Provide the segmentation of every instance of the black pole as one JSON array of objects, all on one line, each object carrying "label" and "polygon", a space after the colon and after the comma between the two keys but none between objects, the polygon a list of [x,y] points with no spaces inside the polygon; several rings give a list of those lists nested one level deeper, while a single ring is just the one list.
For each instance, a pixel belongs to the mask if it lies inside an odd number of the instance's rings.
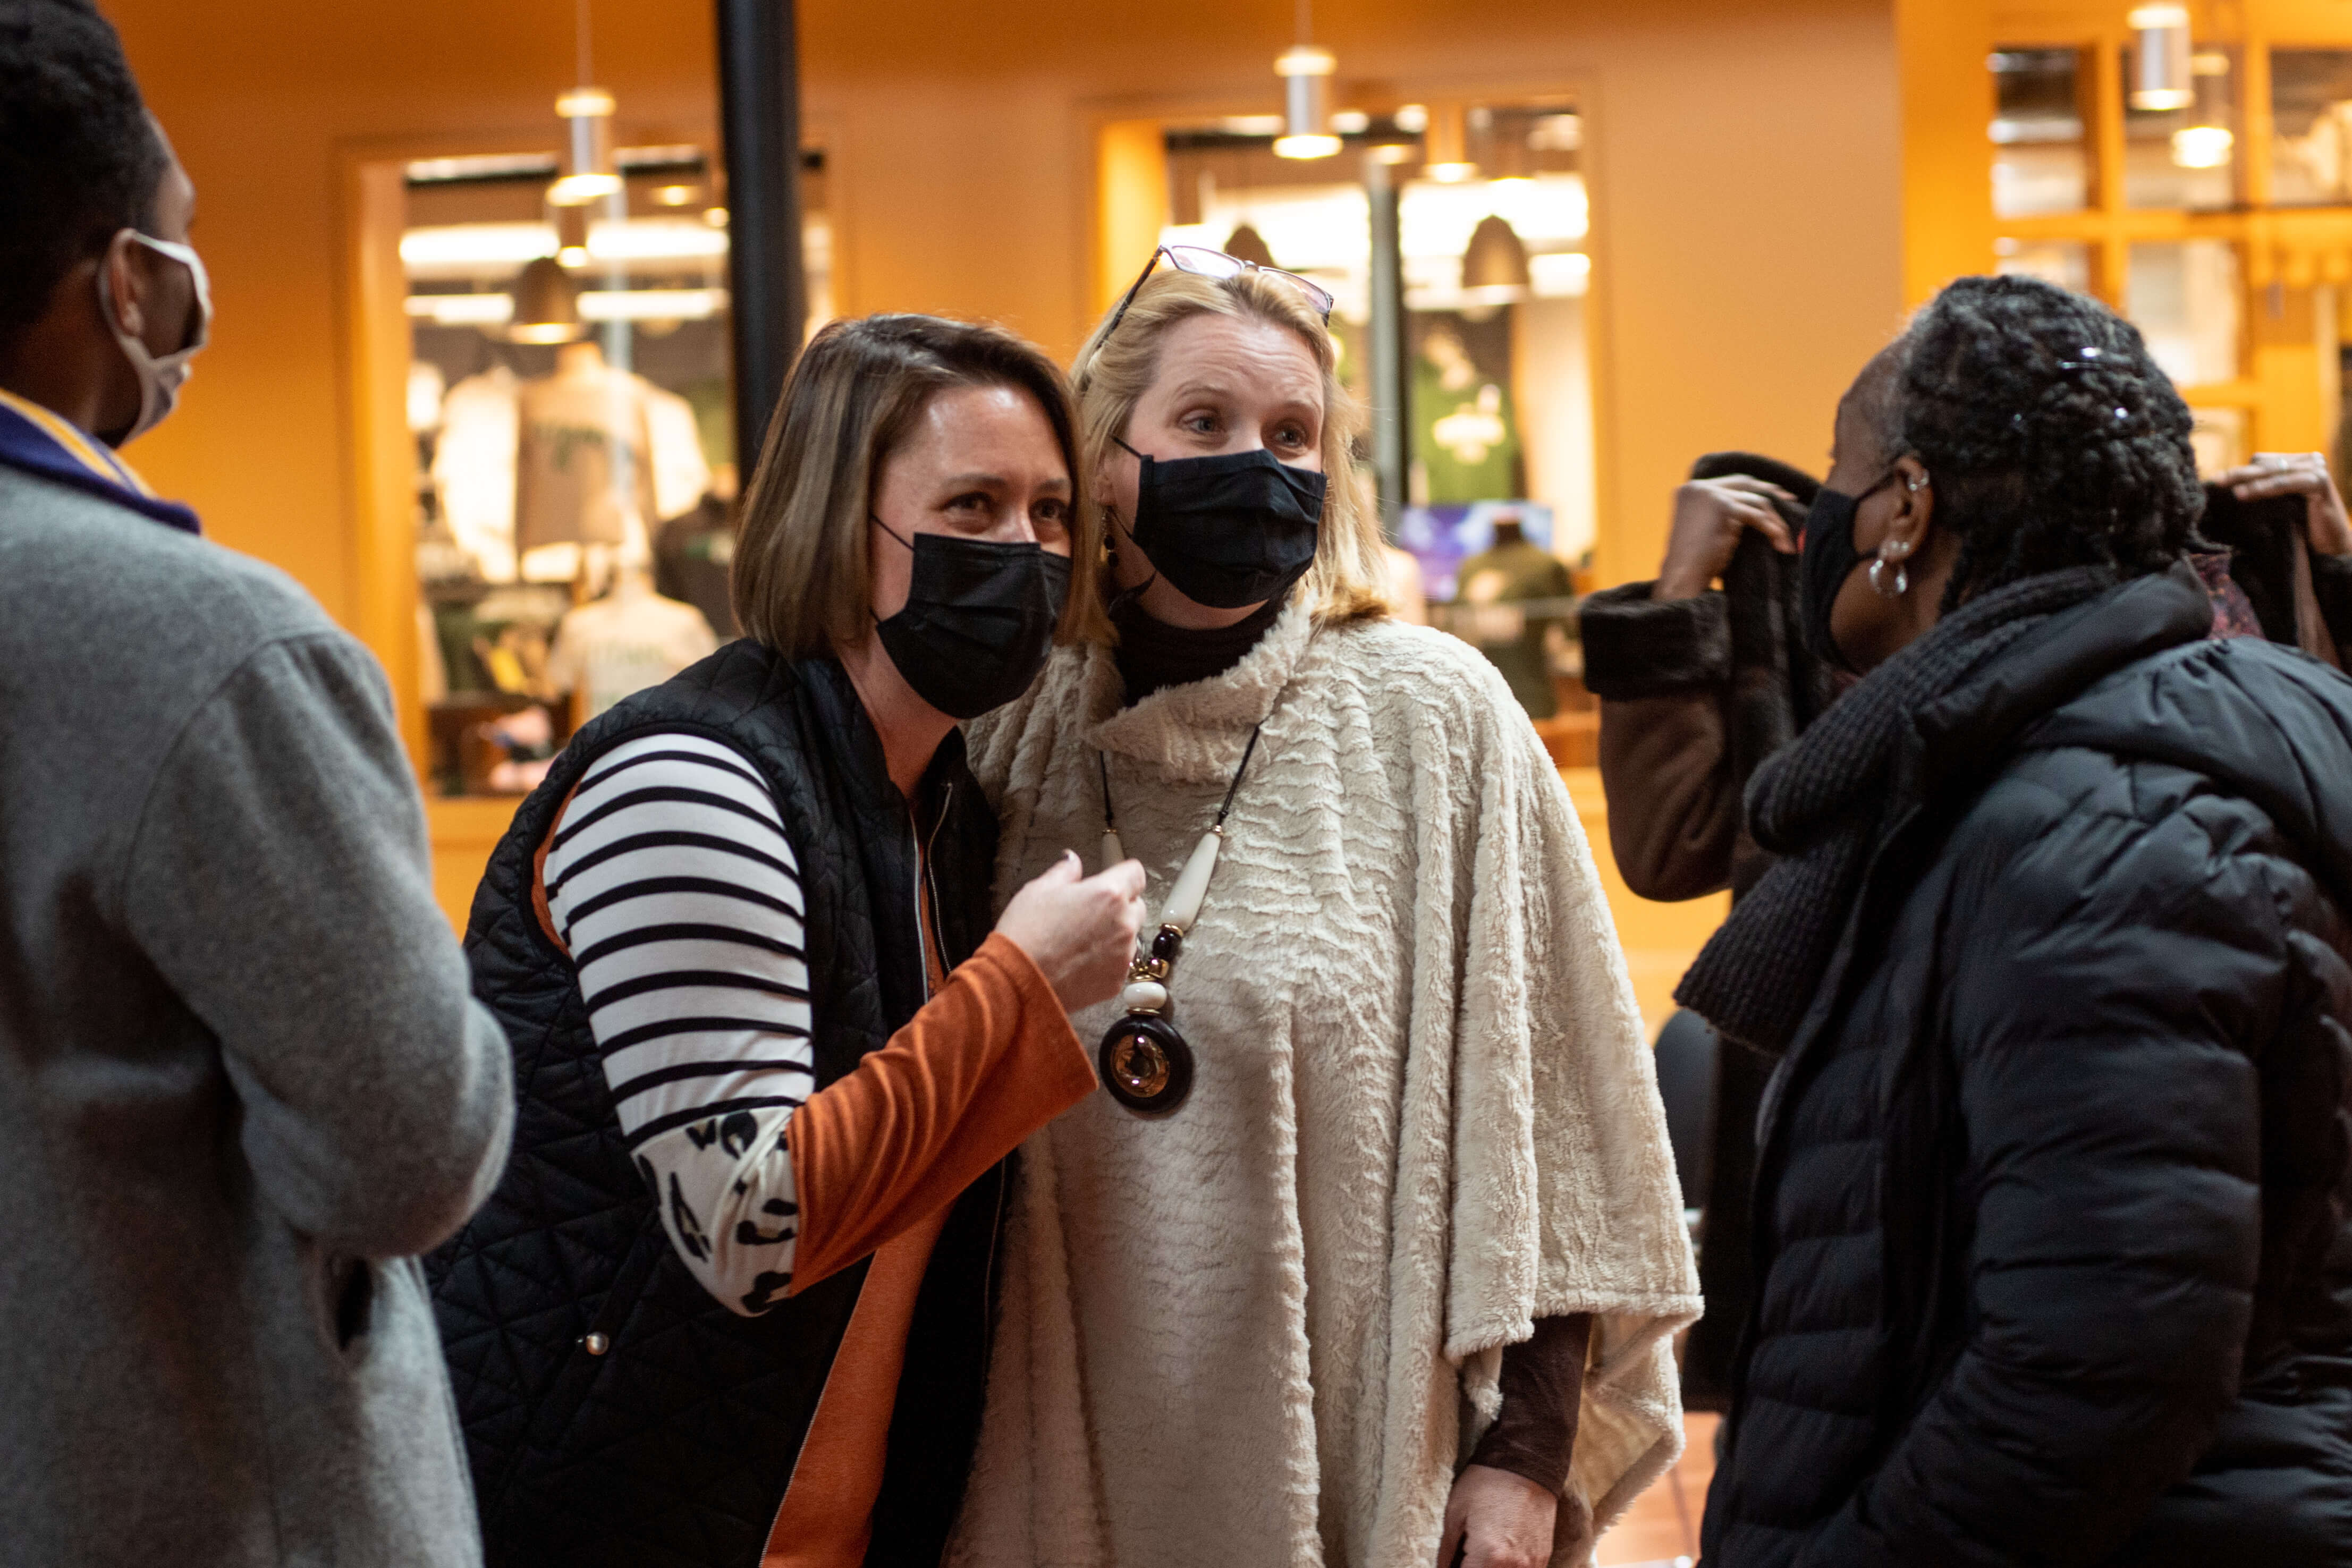
[{"label": "black pole", "polygon": [[798,83],[793,0],[717,0],[722,128],[727,174],[737,464],[747,487],[756,465],[765,430],[801,345],[806,317],[799,182]]},{"label": "black pole", "polygon": [[1406,494],[1411,458],[1410,384],[1405,367],[1405,321],[1401,246],[1400,193],[1394,168],[1379,158],[1376,152],[1364,164],[1370,218],[1370,304],[1369,329],[1374,466],[1383,532],[1391,543],[1396,539]]}]

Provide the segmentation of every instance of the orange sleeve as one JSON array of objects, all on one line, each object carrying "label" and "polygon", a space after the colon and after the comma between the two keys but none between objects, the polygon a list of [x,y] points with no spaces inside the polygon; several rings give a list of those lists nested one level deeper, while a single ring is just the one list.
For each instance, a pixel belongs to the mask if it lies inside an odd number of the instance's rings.
[{"label": "orange sleeve", "polygon": [[950,1202],[1029,1135],[1082,1100],[1097,1085],[1092,1067],[1050,984],[1019,945],[992,933],[902,1030],[793,1113],[786,1129],[800,1212],[792,1290],[795,1293],[858,1260]]}]

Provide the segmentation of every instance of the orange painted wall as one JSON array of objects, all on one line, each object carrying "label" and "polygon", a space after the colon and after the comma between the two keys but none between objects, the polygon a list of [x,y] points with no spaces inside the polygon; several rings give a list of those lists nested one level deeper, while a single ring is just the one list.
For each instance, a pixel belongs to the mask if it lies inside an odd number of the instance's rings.
[{"label": "orange painted wall", "polygon": [[[1318,8],[1318,35],[1339,54],[1342,80],[1416,92],[1562,84],[1586,92],[1593,131],[1604,576],[1648,572],[1663,542],[1664,497],[1692,455],[1741,444],[1817,463],[1836,392],[1895,322],[1904,294],[1895,28],[1888,0],[1651,0],[1640,6],[1496,0],[1472,10],[1431,0],[1360,0]],[[552,132],[551,99],[571,75],[570,5],[559,1],[323,7],[288,0],[110,0],[137,70],[201,187],[200,241],[215,273],[221,322],[180,416],[130,454],[164,489],[198,504],[219,539],[285,565],[347,620],[353,605],[353,457],[341,356],[338,151],[375,139]],[[1290,7],[1232,0],[1115,10],[1057,0],[978,6],[937,0],[876,10],[842,0],[802,5],[808,120],[833,152],[844,309],[934,308],[1001,319],[1067,353],[1095,305],[1093,126],[1177,100],[1269,107]],[[623,141],[709,138],[714,116],[710,8],[693,0],[601,0],[596,74],[619,95]]]}]

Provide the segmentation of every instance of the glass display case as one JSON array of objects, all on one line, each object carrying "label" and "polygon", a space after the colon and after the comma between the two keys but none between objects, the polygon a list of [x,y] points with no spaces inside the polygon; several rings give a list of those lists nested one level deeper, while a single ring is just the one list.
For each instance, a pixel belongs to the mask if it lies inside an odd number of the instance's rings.
[{"label": "glass display case", "polygon": [[1996,114],[1989,131],[1993,147],[1991,171],[1994,213],[2001,218],[2081,212],[2091,204],[2093,161],[2085,134],[2085,85],[2080,51],[2071,48],[2018,48],[1998,50],[1990,60],[1995,81]]},{"label": "glass display case", "polygon": [[[661,682],[736,633],[726,594],[738,486],[730,377],[727,212],[713,157],[699,146],[614,149],[613,190],[591,203],[560,204],[561,167],[552,154],[438,157],[406,165],[406,222],[399,245],[411,338],[407,413],[415,455],[420,670],[430,781],[444,795],[517,794],[533,786],[572,727],[635,690]],[[830,314],[823,154],[808,152],[802,173],[813,323]]]}]

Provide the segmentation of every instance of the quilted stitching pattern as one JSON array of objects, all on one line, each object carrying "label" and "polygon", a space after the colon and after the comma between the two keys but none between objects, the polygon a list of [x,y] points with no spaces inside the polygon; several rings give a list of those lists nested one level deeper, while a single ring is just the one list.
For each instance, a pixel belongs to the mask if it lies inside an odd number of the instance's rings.
[{"label": "quilted stitching pattern", "polygon": [[[740,1319],[705,1293],[672,1252],[619,1132],[572,968],[541,932],[530,902],[531,855],[565,794],[597,755],[635,734],[663,728],[707,733],[743,750],[773,789],[803,870],[819,1083],[839,1077],[909,1019],[925,995],[915,928],[913,822],[883,768],[879,744],[837,664],[788,664],[749,640],[730,644],[668,684],[628,700],[584,729],[518,814],[477,894],[466,943],[478,996],[501,1018],[515,1052],[518,1121],[511,1162],[491,1200],[427,1265],[493,1565],[565,1564],[567,1568],[753,1568],[865,1273],[853,1268],[758,1319]],[[934,765],[926,793],[946,803],[932,866],[948,956],[961,960],[986,933],[995,825],[951,740]],[[972,1277],[926,1283],[925,1306],[978,1317],[995,1205],[965,1202],[933,1265]],[[914,1532],[943,1541],[969,1443],[929,1455],[920,1485],[893,1474],[888,1495],[925,1497],[940,1516]],[[977,1409],[980,1333],[946,1333],[942,1341],[976,1347],[945,1375],[971,1389],[928,1388],[926,1402]],[[602,1357],[581,1348],[592,1328],[611,1340]]]}]

